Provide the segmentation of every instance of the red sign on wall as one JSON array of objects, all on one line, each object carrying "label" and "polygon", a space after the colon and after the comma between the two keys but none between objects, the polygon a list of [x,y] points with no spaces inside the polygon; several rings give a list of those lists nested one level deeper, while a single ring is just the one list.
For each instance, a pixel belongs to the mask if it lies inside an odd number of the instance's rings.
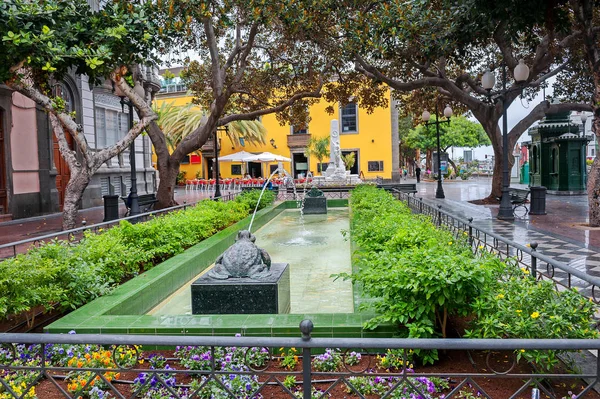
[{"label": "red sign on wall", "polygon": [[190,158],[190,163],[193,164],[200,164],[201,162],[201,156],[197,155],[191,155]]}]

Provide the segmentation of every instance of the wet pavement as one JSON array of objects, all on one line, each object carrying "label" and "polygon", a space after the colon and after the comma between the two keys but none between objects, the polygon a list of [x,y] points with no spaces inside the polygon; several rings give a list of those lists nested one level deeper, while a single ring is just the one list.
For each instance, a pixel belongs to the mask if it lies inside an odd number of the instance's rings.
[{"label": "wet pavement", "polygon": [[[62,231],[62,213],[56,213],[47,215],[23,219],[18,219],[0,223],[0,244],[5,244]],[[78,211],[77,226],[82,226],[84,220],[87,226],[97,223],[101,223],[104,218],[104,208],[101,206]],[[212,193],[201,191],[187,191],[183,188],[178,188],[175,193],[175,200],[182,205],[184,201],[188,203],[193,203],[203,199],[211,197]],[[124,217],[126,210],[124,205],[120,204],[119,216]]]}]

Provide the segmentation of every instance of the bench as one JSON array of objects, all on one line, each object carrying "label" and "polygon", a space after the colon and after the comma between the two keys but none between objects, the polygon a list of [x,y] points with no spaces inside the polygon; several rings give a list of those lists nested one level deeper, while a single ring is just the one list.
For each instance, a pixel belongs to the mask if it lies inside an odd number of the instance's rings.
[{"label": "bench", "polygon": [[[138,195],[138,202],[141,214],[149,211],[153,208],[155,203],[158,202],[155,193],[146,194]],[[123,197],[122,195],[120,198],[122,199],[127,209],[125,217],[129,216],[131,211],[130,207],[129,196]]]},{"label": "bench", "polygon": [[[528,214],[529,210],[526,206],[530,192],[530,190],[526,189],[510,188],[509,192],[511,204],[513,205],[513,215],[517,217],[522,218]],[[502,199],[498,198],[500,200]]]},{"label": "bench", "polygon": [[391,183],[387,184],[377,184],[378,188],[382,188],[388,191],[392,190],[393,189],[403,192],[415,195],[418,191],[416,187],[416,183]]},{"label": "bench", "polygon": [[[525,189],[518,189],[514,188],[509,191],[510,196],[511,200],[511,204],[513,205],[513,214],[518,217],[525,217],[529,211],[525,204],[527,200],[531,190]],[[525,213],[521,214],[522,210],[517,211],[517,209],[522,207]]]}]

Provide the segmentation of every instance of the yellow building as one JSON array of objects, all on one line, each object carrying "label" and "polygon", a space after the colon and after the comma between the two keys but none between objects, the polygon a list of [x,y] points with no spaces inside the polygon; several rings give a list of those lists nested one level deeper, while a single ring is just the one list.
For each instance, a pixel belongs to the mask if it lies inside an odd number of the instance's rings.
[{"label": "yellow building", "polygon": [[[288,125],[281,126],[274,115],[264,115],[261,120],[267,131],[266,145],[255,145],[247,143],[243,146],[235,147],[223,133],[219,133],[220,148],[219,156],[225,156],[242,150],[253,153],[269,152],[290,158],[292,162],[284,162],[282,166],[295,177],[305,175],[310,171],[314,175],[319,175],[318,160],[312,156],[309,160],[303,153],[311,137],[329,137],[330,120],[335,119],[339,120],[340,144],[343,156],[350,152],[355,152],[356,164],[350,171],[367,180],[373,180],[378,177],[399,180],[397,115],[396,108],[378,108],[370,115],[354,102],[344,107],[334,106],[335,111],[332,116],[324,110],[331,104],[323,100],[309,108],[311,120],[308,125],[308,129],[300,130]],[[181,170],[186,172],[187,179],[212,177],[212,163],[214,155],[214,148],[212,140],[204,145],[200,154],[190,154],[188,163],[182,163]],[[250,163],[243,165],[238,162],[219,162],[220,173],[223,178],[240,177],[247,173],[254,177],[267,176],[277,165],[263,165],[259,163]],[[158,106],[165,102],[181,105],[189,104],[192,99],[185,91],[185,87],[180,84],[168,82],[157,96],[156,101]],[[329,159],[323,159],[324,164],[328,164]]]}]

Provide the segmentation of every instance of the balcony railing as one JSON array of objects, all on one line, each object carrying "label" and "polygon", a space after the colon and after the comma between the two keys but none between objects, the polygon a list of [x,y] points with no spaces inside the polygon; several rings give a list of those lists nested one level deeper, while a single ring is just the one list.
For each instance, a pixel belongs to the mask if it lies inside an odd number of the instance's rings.
[{"label": "balcony railing", "polygon": [[293,134],[287,136],[287,144],[289,148],[303,148],[307,147],[310,140],[311,136],[310,134]]}]

